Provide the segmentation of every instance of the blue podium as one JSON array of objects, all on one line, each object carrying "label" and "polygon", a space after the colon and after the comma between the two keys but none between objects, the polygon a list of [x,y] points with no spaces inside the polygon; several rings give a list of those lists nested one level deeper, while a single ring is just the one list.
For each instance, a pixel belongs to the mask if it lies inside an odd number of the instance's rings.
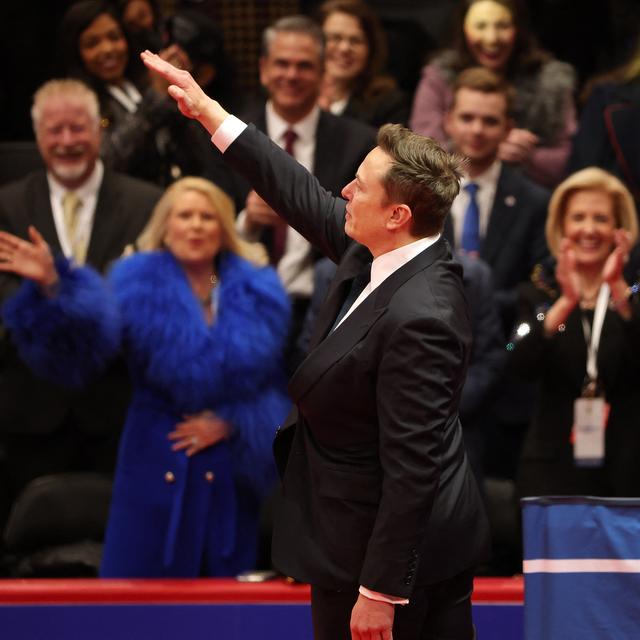
[{"label": "blue podium", "polygon": [[625,499],[582,497],[543,497],[522,499],[523,512],[525,599],[524,616],[525,640],[638,640],[640,636],[640,499]]}]

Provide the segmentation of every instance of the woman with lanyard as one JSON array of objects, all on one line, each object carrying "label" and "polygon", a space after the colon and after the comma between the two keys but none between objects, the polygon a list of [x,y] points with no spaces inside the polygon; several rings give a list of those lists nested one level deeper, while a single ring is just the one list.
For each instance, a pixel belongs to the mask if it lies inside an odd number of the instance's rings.
[{"label": "woman with lanyard", "polygon": [[640,303],[637,284],[625,282],[622,272],[630,248],[637,238],[638,228],[634,203],[629,191],[617,178],[599,168],[591,167],[575,173],[559,185],[551,198],[546,226],[547,243],[556,263],[536,266],[530,283],[521,286],[515,337],[509,345],[513,366],[521,375],[538,381],[537,401],[523,448],[518,476],[519,491],[522,496],[560,495],[640,496],[640,426],[637,403],[640,380]]},{"label": "woman with lanyard", "polygon": [[[183,175],[198,175],[210,178],[223,186],[211,158],[209,141],[198,128],[181,117],[172,101],[166,96],[166,86],[157,77],[150,79],[132,51],[126,32],[112,5],[101,0],[84,0],[71,6],[62,21],[58,49],[62,57],[62,66],[65,74],[82,80],[94,89],[100,98],[103,133],[101,156],[108,167],[164,186]],[[159,52],[162,57],[183,68],[190,68],[191,63],[186,53],[176,43]]]}]

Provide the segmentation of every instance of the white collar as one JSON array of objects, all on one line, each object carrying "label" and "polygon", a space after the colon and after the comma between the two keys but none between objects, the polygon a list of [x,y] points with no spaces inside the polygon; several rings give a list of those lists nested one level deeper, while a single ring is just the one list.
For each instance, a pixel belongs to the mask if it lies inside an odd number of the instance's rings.
[{"label": "white collar", "polygon": [[502,165],[501,161],[496,159],[485,171],[472,179],[467,175],[463,175],[461,182],[461,190],[464,189],[467,184],[474,183],[478,185],[480,189],[490,186],[490,187],[494,188],[498,181]]},{"label": "white collar", "polygon": [[81,201],[86,202],[88,197],[97,194],[103,178],[104,172],[104,166],[101,159],[97,159],[94,169],[86,181],[76,189],[69,189],[61,183],[55,177],[51,172],[47,171],[47,178],[50,192],[57,200],[61,200],[67,192],[72,191],[77,194]]},{"label": "white collar", "polygon": [[371,290],[376,288],[387,278],[398,269],[421,253],[436,242],[440,237],[440,233],[432,236],[421,238],[415,241],[390,251],[379,256],[373,260],[371,268]]},{"label": "white collar", "polygon": [[305,143],[309,143],[315,140],[318,123],[321,111],[317,105],[302,119],[293,124],[286,121],[276,113],[271,100],[266,103],[265,113],[267,132],[269,137],[280,144],[282,137],[287,130],[292,129],[296,133],[299,140]]}]

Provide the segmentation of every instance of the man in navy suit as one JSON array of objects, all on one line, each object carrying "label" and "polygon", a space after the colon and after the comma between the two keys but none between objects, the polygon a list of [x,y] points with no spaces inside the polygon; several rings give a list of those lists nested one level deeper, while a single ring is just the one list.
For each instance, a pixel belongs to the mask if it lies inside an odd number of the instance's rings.
[{"label": "man in navy suit", "polygon": [[[472,68],[461,73],[456,81],[452,106],[446,117],[445,127],[455,150],[468,158],[460,193],[454,201],[444,232],[457,250],[478,256],[491,268],[494,291],[494,301],[505,336],[510,335],[515,319],[516,293],[517,285],[529,279],[536,264],[548,255],[544,231],[549,193],[522,174],[518,169],[500,161],[498,157],[499,146],[507,136],[511,126],[510,113],[512,90],[499,76],[484,68]],[[508,478],[514,476],[522,437],[527,426],[532,404],[532,395],[529,386],[514,380],[512,376],[506,376],[496,385],[500,392],[493,402],[487,422],[488,434],[486,467],[489,474]],[[478,217],[475,240],[468,218],[474,214]],[[473,184],[477,210],[473,212],[470,189]],[[464,246],[471,241],[471,248]]]},{"label": "man in navy suit", "polygon": [[318,321],[310,353],[294,374],[288,388],[297,409],[276,440],[283,481],[274,530],[273,560],[284,573],[312,584],[312,612],[315,640],[410,639],[424,637],[472,640],[471,601],[473,566],[485,556],[488,533],[481,499],[464,450],[458,410],[471,339],[460,267],[452,258],[440,230],[458,189],[458,161],[429,140],[397,125],[386,125],[378,134],[378,144],[359,166],[356,176],[342,191],[343,199],[332,196],[296,161],[252,126],[247,126],[203,93],[191,76],[150,53],[144,53],[144,62],[171,82],[169,90],[185,115],[199,120],[230,164],[245,176],[268,204],[339,266]]},{"label": "man in navy suit", "polygon": [[505,332],[509,333],[513,323],[517,284],[529,279],[534,266],[548,254],[544,232],[544,227],[549,196],[548,192],[528,179],[516,168],[500,161],[497,156],[500,145],[506,138],[511,127],[509,115],[513,90],[498,76],[485,68],[472,68],[460,74],[454,88],[454,99],[445,121],[445,127],[455,150],[468,159],[459,194],[453,202],[445,233],[457,250],[464,250],[465,219],[471,197],[468,188],[469,183],[476,184],[475,197],[479,209],[478,244],[474,253],[492,268],[496,304],[503,323]]}]

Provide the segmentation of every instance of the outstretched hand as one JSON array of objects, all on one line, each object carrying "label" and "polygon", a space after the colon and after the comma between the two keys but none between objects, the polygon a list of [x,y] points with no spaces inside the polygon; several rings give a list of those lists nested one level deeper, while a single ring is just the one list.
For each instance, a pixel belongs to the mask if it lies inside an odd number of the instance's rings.
[{"label": "outstretched hand", "polygon": [[150,70],[164,78],[168,83],[168,93],[177,103],[182,114],[189,118],[197,120],[211,133],[215,131],[228,114],[216,101],[208,97],[193,78],[190,72],[184,69],[179,69],[159,56],[147,50],[140,54],[143,62]]},{"label": "outstretched hand", "polygon": [[58,281],[58,276],[50,249],[43,237],[33,226],[29,226],[28,232],[30,241],[25,240],[6,232],[0,231],[0,271],[13,273],[36,282],[43,287],[50,287]]}]

